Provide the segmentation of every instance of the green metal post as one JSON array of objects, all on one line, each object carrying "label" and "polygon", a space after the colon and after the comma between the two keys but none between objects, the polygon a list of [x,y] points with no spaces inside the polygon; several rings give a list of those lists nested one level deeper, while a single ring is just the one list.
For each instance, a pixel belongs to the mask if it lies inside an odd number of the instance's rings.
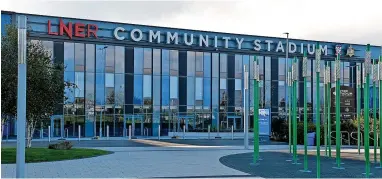
[{"label": "green metal post", "polygon": [[317,178],[320,178],[320,129],[321,125],[320,114],[320,58],[321,52],[319,47],[319,43],[317,41],[316,48],[316,60],[315,58],[316,64],[315,68],[316,74],[316,146],[317,154],[316,152],[317,168]]},{"label": "green metal post", "polygon": [[253,163],[256,164],[258,160],[259,156],[258,135],[259,131],[258,130],[258,96],[257,87],[258,89],[257,72],[257,59],[255,55],[254,58],[253,62],[254,66],[254,85],[253,89],[254,97],[253,102],[254,100],[254,117],[253,115],[254,125],[253,129],[254,133],[254,148]]},{"label": "green metal post", "polygon": [[361,99],[361,92],[360,88],[361,82],[361,75],[360,68],[361,67],[357,66],[357,82],[356,86],[357,94],[357,142],[358,150],[358,154],[360,154],[360,139],[361,141],[360,132],[360,117],[361,103],[360,105]]},{"label": "green metal post", "polygon": [[293,87],[292,97],[293,101],[292,103],[293,107],[292,111],[293,113],[293,162],[294,164],[298,164],[297,161],[297,124],[296,107],[296,87],[297,67],[296,62],[297,64],[297,59],[295,56],[292,69]]},{"label": "green metal post", "polygon": [[[291,123],[292,125],[291,119],[292,114],[291,116],[291,114],[292,110],[291,112],[292,97],[292,93],[293,89],[291,88],[289,88],[288,95],[289,93],[289,101],[288,99],[289,107],[289,117],[288,124],[289,130],[288,134],[289,144],[289,152],[291,155],[292,151],[292,147],[291,143],[292,139],[291,136],[292,128]],[[289,80],[288,78],[289,87],[292,87],[291,86],[291,72],[289,68],[288,76]]]},{"label": "green metal post", "polygon": [[365,96],[364,109],[364,118],[365,124],[364,122],[365,133],[364,137],[365,143],[365,147],[364,145],[365,151],[365,164],[366,172],[365,170],[366,178],[369,178],[370,174],[370,170],[369,143],[369,102],[368,104],[369,96],[369,83],[370,77],[369,79],[370,74],[371,62],[370,45],[368,43],[365,58],[365,67],[366,79],[366,83],[364,89]]},{"label": "green metal post", "polygon": [[327,74],[329,74],[328,81],[327,97],[328,101],[327,99],[328,106],[327,104],[328,111],[327,115],[328,125],[328,140],[329,144],[328,145],[329,155],[330,159],[332,157],[331,146],[331,140],[332,142],[331,135],[331,126],[332,128],[331,121],[331,82],[330,71],[329,62],[327,62]]},{"label": "green metal post", "polygon": [[373,66],[372,64],[373,70],[373,135],[374,141],[373,139],[374,149],[374,163],[377,163],[377,140],[378,142],[377,135],[377,129],[376,131],[377,125],[376,126],[377,118],[376,111],[377,105],[376,100],[377,96],[376,87],[377,76],[375,65],[375,60],[373,60]]},{"label": "green metal post", "polygon": [[308,166],[307,145],[307,89],[306,85],[307,71],[307,60],[308,62],[306,51],[304,51],[303,64],[303,81],[304,79],[303,86],[304,102],[303,106],[304,118],[304,169],[299,171],[303,172],[311,172],[308,170]]},{"label": "green metal post", "polygon": [[341,46],[337,46],[336,49],[337,54],[336,65],[335,73],[336,73],[335,77],[336,83],[335,101],[336,119],[336,162],[337,166],[333,168],[339,169],[343,169],[341,166],[341,160],[340,156],[341,152],[341,142],[340,127],[341,123],[340,118],[340,62]]},{"label": "green metal post", "polygon": [[379,86],[379,129],[380,135],[379,135],[381,139],[379,141],[380,162],[380,166],[376,167],[378,168],[382,168],[382,150],[381,152],[382,146],[382,114],[381,110],[382,102],[381,97],[382,99],[382,54],[379,58],[379,63],[378,70],[379,76],[378,74]]},{"label": "green metal post", "polygon": [[328,140],[327,135],[327,114],[326,116],[327,110],[326,105],[327,105],[326,101],[327,101],[327,81],[326,77],[327,79],[326,69],[324,65],[324,75],[323,73],[324,77],[324,103],[323,110],[324,116],[323,114],[324,122],[324,142],[325,152],[325,156],[328,156],[328,153],[327,138]]}]

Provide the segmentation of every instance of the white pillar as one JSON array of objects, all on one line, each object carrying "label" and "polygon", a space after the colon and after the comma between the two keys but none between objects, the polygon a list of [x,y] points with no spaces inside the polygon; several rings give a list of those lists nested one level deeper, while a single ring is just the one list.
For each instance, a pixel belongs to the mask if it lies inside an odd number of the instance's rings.
[{"label": "white pillar", "polygon": [[210,139],[210,125],[208,125],[208,139]]},{"label": "white pillar", "polygon": [[107,140],[109,140],[109,126],[108,124],[106,129],[107,129],[106,133],[107,131]]},{"label": "white pillar", "polygon": [[48,142],[50,142],[51,134],[51,126],[48,126]]},{"label": "white pillar", "polygon": [[27,68],[26,68],[27,34],[27,19],[25,15],[19,15],[18,18],[18,76],[17,99],[17,139],[16,170],[16,178],[25,178],[25,146],[26,112],[26,72]]},{"label": "white pillar", "polygon": [[160,139],[161,133],[160,135],[161,131],[161,126],[159,124],[158,129],[158,140],[160,140]]},{"label": "white pillar", "polygon": [[78,141],[80,141],[81,131],[81,127],[82,126],[78,125]]},{"label": "white pillar", "polygon": [[129,140],[131,140],[132,128],[130,124],[129,127]]},{"label": "white pillar", "polygon": [[231,126],[231,135],[233,141],[234,135],[233,130],[233,126]]}]

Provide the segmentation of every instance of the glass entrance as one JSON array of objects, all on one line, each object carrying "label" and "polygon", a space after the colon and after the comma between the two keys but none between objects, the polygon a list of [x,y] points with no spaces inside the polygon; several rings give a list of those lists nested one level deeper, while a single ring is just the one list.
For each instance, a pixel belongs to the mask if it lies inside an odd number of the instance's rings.
[{"label": "glass entrance", "polygon": [[51,133],[52,137],[59,137],[63,138],[65,137],[64,130],[64,120],[62,116],[60,115],[56,115],[58,116],[52,116],[51,119]]}]

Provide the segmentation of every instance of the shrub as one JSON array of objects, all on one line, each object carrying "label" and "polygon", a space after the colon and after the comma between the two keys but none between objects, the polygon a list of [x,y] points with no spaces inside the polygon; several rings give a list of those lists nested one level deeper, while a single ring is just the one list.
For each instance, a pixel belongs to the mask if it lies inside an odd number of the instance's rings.
[{"label": "shrub", "polygon": [[54,144],[49,144],[48,148],[50,149],[61,150],[70,150],[73,146],[73,144],[72,143],[68,141],[63,141],[65,142],[61,142]]}]

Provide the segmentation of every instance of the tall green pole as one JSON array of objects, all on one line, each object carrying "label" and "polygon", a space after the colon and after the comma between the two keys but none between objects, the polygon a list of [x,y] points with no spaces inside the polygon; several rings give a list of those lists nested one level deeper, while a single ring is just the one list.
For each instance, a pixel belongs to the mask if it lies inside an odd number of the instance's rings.
[{"label": "tall green pole", "polygon": [[360,154],[360,139],[361,141],[360,132],[360,119],[361,101],[361,92],[360,88],[361,84],[361,73],[360,68],[361,67],[357,66],[357,82],[356,86],[357,94],[357,142],[358,150],[358,154]]},{"label": "tall green pole", "polygon": [[364,138],[365,144],[364,149],[365,147],[365,171],[366,177],[369,178],[370,174],[370,170],[369,145],[369,102],[368,104],[369,96],[369,83],[370,77],[369,79],[371,68],[371,59],[370,44],[368,44],[367,47],[365,56],[365,60],[364,64],[366,79],[365,78],[366,83],[364,89],[365,96],[364,109],[364,118],[365,124],[364,122],[365,133]]},{"label": "tall green pole", "polygon": [[312,172],[308,170],[308,166],[307,145],[307,89],[306,85],[307,71],[307,60],[308,62],[306,51],[304,51],[303,64],[303,77],[304,83],[303,81],[304,97],[303,111],[304,113],[304,169],[299,171],[303,172]]},{"label": "tall green pole", "polygon": [[317,41],[316,48],[316,58],[315,60],[316,64],[315,68],[316,72],[316,146],[317,154],[316,152],[317,168],[317,178],[320,178],[320,129],[321,125],[320,114],[320,58],[321,52],[319,47],[319,43]]},{"label": "tall green pole", "polygon": [[337,166],[333,168],[339,169],[343,169],[343,167],[341,167],[341,160],[340,156],[341,152],[341,144],[340,125],[341,121],[340,120],[340,61],[341,47],[339,44],[336,48],[337,58],[335,62],[335,74],[336,86],[335,90],[336,90],[335,94],[335,98],[336,122],[336,162]]},{"label": "tall green pole", "polygon": [[378,142],[377,135],[377,129],[376,131],[377,125],[376,126],[377,119],[376,111],[377,105],[376,101],[377,95],[376,89],[377,75],[377,70],[375,62],[375,60],[373,60],[373,66],[372,64],[373,70],[373,127],[374,149],[374,163],[377,163],[377,140]]},{"label": "tall green pole", "polygon": [[[382,99],[382,55],[380,55],[379,60],[378,70],[379,90],[379,129],[380,135],[379,135],[381,139],[382,137],[382,114],[381,110],[382,102],[381,97]],[[377,168],[382,168],[382,150],[381,152],[382,146],[382,141],[380,138],[379,143],[380,161],[380,166],[376,167]]]},{"label": "tall green pole", "polygon": [[254,117],[253,115],[254,125],[253,129],[254,133],[254,147],[253,164],[256,164],[259,158],[259,119],[258,121],[259,111],[258,107],[259,105],[258,91],[259,73],[259,69],[256,56],[254,56],[254,62],[253,60],[254,68],[253,66],[254,78],[254,85],[253,89],[254,97]]},{"label": "tall green pole", "polygon": [[332,142],[331,135],[331,126],[332,128],[331,121],[331,83],[330,70],[329,63],[331,62],[327,62],[326,72],[327,74],[327,86],[328,84],[327,95],[328,95],[327,98],[328,99],[327,102],[328,103],[327,107],[328,113],[327,111],[328,128],[328,140],[329,144],[328,145],[329,155],[330,159],[332,157],[331,146],[331,140]]},{"label": "tall green pole", "polygon": [[323,70],[324,80],[324,101],[323,110],[324,116],[323,114],[324,126],[324,140],[325,152],[325,156],[328,156],[328,147],[327,142],[328,138],[327,137],[328,133],[327,128],[327,117],[326,112],[327,114],[327,107],[326,109],[327,103],[327,76],[326,69],[325,65]]},{"label": "tall green pole", "polygon": [[291,83],[291,72],[289,68],[288,75],[288,87],[289,85],[288,95],[289,101],[288,99],[289,107],[288,105],[289,110],[288,110],[289,115],[288,124],[289,130],[288,134],[289,144],[289,152],[291,155],[292,151],[292,147],[291,143],[292,140],[291,135],[292,137],[291,132],[292,132],[291,127],[292,122],[291,121],[291,108],[292,94],[291,92],[293,91],[291,87],[292,86]]},{"label": "tall green pole", "polygon": [[297,162],[297,124],[296,107],[296,95],[297,71],[297,59],[295,56],[292,68],[292,72],[293,88],[293,93],[292,97],[293,101],[292,103],[293,107],[292,111],[293,113],[293,164],[300,164],[298,163]]}]

